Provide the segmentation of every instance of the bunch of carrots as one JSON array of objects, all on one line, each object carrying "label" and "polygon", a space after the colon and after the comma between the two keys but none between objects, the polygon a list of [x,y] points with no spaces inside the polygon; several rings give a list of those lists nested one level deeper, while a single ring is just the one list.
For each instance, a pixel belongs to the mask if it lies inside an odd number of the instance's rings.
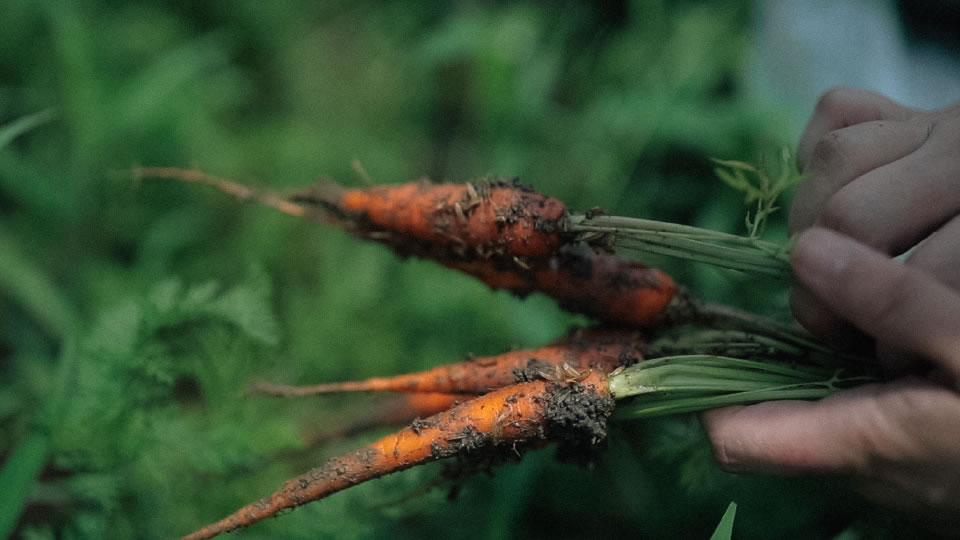
[{"label": "bunch of carrots", "polygon": [[[493,289],[504,289],[521,296],[536,292],[554,297],[563,308],[595,318],[597,326],[574,330],[548,346],[465,361],[415,373],[357,381],[300,386],[258,382],[250,387],[257,394],[286,397],[338,392],[389,392],[401,394],[391,409],[364,423],[410,422],[399,431],[287,481],[281,489],[190,535],[189,539],[208,538],[243,527],[374,478],[443,458],[519,451],[552,443],[587,450],[603,442],[616,400],[629,400],[616,413],[634,417],[787,397],[814,398],[872,379],[853,355],[836,353],[795,330],[737,312],[698,303],[665,273],[584,242],[583,216],[574,217],[561,202],[509,178],[462,184],[432,184],[425,181],[352,190],[327,181],[283,197],[195,171],[166,168],[138,168],[136,176],[170,178],[213,185],[223,191],[305,219],[333,224],[355,236],[385,244],[399,255],[426,258],[479,279]],[[692,324],[711,326],[706,332],[671,335],[670,329]]]}]

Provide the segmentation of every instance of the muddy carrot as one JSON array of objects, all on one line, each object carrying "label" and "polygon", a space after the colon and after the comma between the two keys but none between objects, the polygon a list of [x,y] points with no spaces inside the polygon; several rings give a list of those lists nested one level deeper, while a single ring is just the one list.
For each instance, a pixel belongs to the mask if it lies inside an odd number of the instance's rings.
[{"label": "muddy carrot", "polygon": [[655,324],[661,320],[676,292],[676,286],[673,280],[663,271],[614,255],[595,251],[584,246],[570,246],[561,250],[543,267],[535,270],[535,285],[537,290],[556,299],[564,309],[588,315],[597,319],[623,325],[648,326]]},{"label": "muddy carrot", "polygon": [[293,201],[312,202],[324,206],[359,229],[361,233],[389,244],[401,252],[407,249],[420,256],[426,251],[435,259],[444,259],[452,255],[460,257],[542,257],[550,255],[565,242],[561,230],[566,213],[563,203],[556,199],[536,192],[514,179],[497,179],[483,182],[458,184],[435,184],[425,181],[358,189],[345,189],[331,183],[320,184],[293,197]]},{"label": "muddy carrot", "polygon": [[323,216],[358,236],[385,244],[401,255],[428,258],[471,275],[495,289],[505,289],[521,296],[537,291],[556,298],[565,309],[617,324],[644,326],[658,323],[676,291],[675,283],[663,272],[613,255],[570,244],[571,238],[565,231],[569,215],[561,201],[536,192],[512,179],[460,184],[434,184],[424,181],[351,190],[326,181],[284,198],[199,172],[170,168],[136,168],[137,177],[162,177],[209,184],[240,198],[254,200],[289,214],[316,221]]},{"label": "muddy carrot", "polygon": [[566,366],[579,370],[587,369],[608,373],[621,366],[633,364],[642,359],[643,336],[638,330],[596,328],[584,330],[579,329],[550,345],[536,349],[518,350],[494,356],[480,357],[463,362],[439,366],[429,370],[388,377],[377,377],[364,380],[303,386],[291,386],[260,382],[253,385],[252,390],[261,394],[285,397],[351,391],[366,391],[421,392],[457,394],[480,394],[518,382],[530,381],[543,375],[549,375]]},{"label": "muddy carrot", "polygon": [[677,291],[675,282],[664,271],[608,253],[598,252],[585,246],[563,246],[551,257],[544,259],[526,259],[521,267],[515,263],[505,264],[494,259],[463,261],[446,261],[448,266],[472,275],[494,289],[506,289],[522,297],[535,291],[556,299],[564,309],[610,323],[640,327],[655,325],[663,318]]},{"label": "muddy carrot", "polygon": [[573,381],[556,381],[538,380],[501,389],[479,397],[421,421],[286,482],[281,490],[241,508],[233,514],[184,537],[189,540],[204,539],[256,523],[281,511],[303,505],[360,483],[421,464],[458,455],[465,455],[483,448],[498,446],[514,448],[530,441],[576,441],[586,444],[595,444],[605,437],[606,420],[613,408],[606,374],[589,372]]},{"label": "muddy carrot", "polygon": [[562,230],[567,216],[564,204],[556,199],[539,193],[515,179],[496,178],[475,183],[451,184],[433,184],[426,180],[351,190],[330,181],[323,181],[285,197],[198,171],[168,167],[138,167],[133,169],[135,178],[168,178],[209,185],[241,199],[248,199],[298,217],[315,219],[321,209],[333,221],[355,234],[390,245],[398,252],[442,260],[451,257],[469,258],[478,257],[548,257],[567,240]]}]

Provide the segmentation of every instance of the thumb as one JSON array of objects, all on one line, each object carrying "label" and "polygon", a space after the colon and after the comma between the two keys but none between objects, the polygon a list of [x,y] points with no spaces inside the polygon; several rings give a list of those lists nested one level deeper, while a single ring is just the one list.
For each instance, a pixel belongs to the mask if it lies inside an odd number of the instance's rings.
[{"label": "thumb", "polygon": [[915,353],[932,361],[953,375],[954,383],[960,383],[960,295],[920,269],[902,264],[847,237],[823,228],[812,228],[798,236],[792,251],[792,262],[797,278],[830,309],[885,345]]},{"label": "thumb", "polygon": [[817,402],[775,401],[742,407],[728,407],[703,413],[703,420],[718,462],[726,469],[735,472],[790,473],[830,473],[869,476],[887,472],[883,467],[893,463],[923,463],[940,457],[956,455],[955,428],[960,399],[954,392],[925,379],[906,378],[887,384],[871,384],[841,392]]}]

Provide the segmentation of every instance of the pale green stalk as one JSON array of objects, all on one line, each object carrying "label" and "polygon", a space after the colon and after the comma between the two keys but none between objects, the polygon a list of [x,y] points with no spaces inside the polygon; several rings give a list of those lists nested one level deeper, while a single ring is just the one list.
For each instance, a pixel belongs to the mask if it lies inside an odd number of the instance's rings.
[{"label": "pale green stalk", "polygon": [[848,387],[875,381],[875,377],[865,373],[846,374],[846,370],[838,369],[831,371],[816,367],[798,366],[712,355],[687,355],[646,360],[610,376],[610,392],[616,400],[630,399],[626,403],[618,405],[616,418],[631,419],[668,414],[697,411],[726,405],[755,403],[761,401],[789,399],[818,399]]},{"label": "pale green stalk", "polygon": [[741,236],[684,225],[630,217],[573,215],[568,218],[567,225],[568,232],[580,234],[580,239],[590,244],[620,247],[637,251],[660,254],[737,270],[786,279],[792,275],[790,267],[788,249],[784,246],[750,237]]}]

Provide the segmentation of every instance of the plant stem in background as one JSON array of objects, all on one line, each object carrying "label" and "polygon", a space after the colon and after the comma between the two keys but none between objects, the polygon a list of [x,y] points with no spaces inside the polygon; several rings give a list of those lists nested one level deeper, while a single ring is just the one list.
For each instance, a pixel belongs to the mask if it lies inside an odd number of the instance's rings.
[{"label": "plant stem in background", "polygon": [[76,365],[77,359],[75,339],[67,337],[64,342],[53,388],[37,417],[32,420],[32,424],[25,437],[13,450],[10,456],[0,470],[0,538],[5,538],[11,535],[25,507],[32,488],[50,457],[52,438],[69,400],[69,385],[76,377]]},{"label": "plant stem in background", "polygon": [[57,117],[55,108],[48,108],[43,110],[24,116],[0,126],[0,150],[17,137],[36,128],[52,121]]},{"label": "plant stem in background", "polygon": [[6,538],[11,535],[23,510],[30,491],[48,459],[51,440],[50,431],[44,426],[38,426],[31,429],[25,437],[14,449],[10,456],[0,469],[0,486],[4,486],[0,493],[0,537]]}]

